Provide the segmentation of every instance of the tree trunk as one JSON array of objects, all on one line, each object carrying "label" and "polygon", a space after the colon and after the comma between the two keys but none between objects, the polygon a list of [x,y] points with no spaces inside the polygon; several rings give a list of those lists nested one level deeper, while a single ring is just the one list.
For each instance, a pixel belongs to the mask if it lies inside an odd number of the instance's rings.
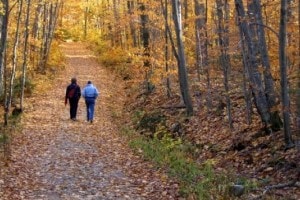
[{"label": "tree trunk", "polygon": [[[10,79],[9,84],[8,98],[5,105],[5,119],[7,119],[9,115],[9,113],[11,106],[13,95],[14,82],[15,78],[17,62],[18,55],[18,49],[19,41],[20,37],[19,32],[21,20],[21,16],[23,5],[23,0],[21,0],[19,1],[18,14],[17,23],[15,35],[15,40],[13,46],[12,63],[12,67]],[[7,124],[7,123],[8,122],[4,123]]]},{"label": "tree trunk", "polygon": [[[300,136],[300,60],[298,60],[298,78],[297,95],[296,99],[297,103],[297,124],[298,132],[298,136]],[[300,59],[300,2],[298,2],[298,56]]]},{"label": "tree trunk", "polygon": [[141,32],[143,44],[144,52],[143,54],[144,58],[144,65],[146,73],[145,75],[146,87],[147,93],[149,93],[153,91],[154,87],[152,83],[150,82],[150,78],[152,73],[151,68],[150,58],[149,39],[150,35],[148,27],[149,20],[149,16],[146,13],[146,8],[144,4],[140,4],[140,9],[142,13],[140,17],[141,17]]},{"label": "tree trunk", "polygon": [[48,4],[44,3],[43,8],[43,21],[41,31],[42,29],[41,38],[42,41],[41,41],[39,54],[38,69],[39,72],[44,72],[45,70],[44,66],[45,67],[44,63],[45,59],[45,55],[47,40],[47,27],[48,21],[47,23],[49,17]]},{"label": "tree trunk", "polygon": [[87,31],[88,17],[89,8],[88,4],[88,0],[86,0],[86,3],[84,15],[84,39],[88,38],[87,37]]},{"label": "tree trunk", "polygon": [[279,104],[278,95],[279,94],[276,94],[274,86],[274,81],[271,72],[269,57],[265,38],[265,33],[263,25],[262,13],[261,9],[260,0],[253,0],[252,3],[253,11],[255,19],[257,36],[258,44],[259,48],[258,48],[260,55],[262,66],[264,68],[263,72],[264,80],[265,93],[267,100],[271,118],[270,120],[272,130],[277,131],[282,127],[281,121],[278,110],[275,106]]},{"label": "tree trunk", "polygon": [[138,46],[136,30],[134,23],[135,23],[134,20],[134,14],[133,16],[135,7],[134,1],[130,0],[128,0],[127,3],[128,13],[130,16],[130,31],[133,42],[133,47],[137,47]]},{"label": "tree trunk", "polygon": [[[277,99],[276,101],[277,95],[274,88],[274,81],[271,73],[269,57],[266,43],[264,27],[259,25],[257,27],[258,38],[260,50],[262,64],[264,68],[264,75],[265,87],[269,108],[271,109],[276,105],[279,103]],[[261,9],[260,0],[253,0],[254,5],[256,13],[255,14],[256,22],[259,24],[263,24],[262,13]]]},{"label": "tree trunk", "polygon": [[8,20],[9,10],[9,1],[7,0],[1,0],[3,15],[0,16],[1,25],[1,29],[0,48],[0,95],[1,97],[4,93],[4,80],[5,82],[4,75],[5,72],[4,67],[4,60],[6,47],[7,39]]},{"label": "tree trunk", "polygon": [[49,23],[48,28],[49,29],[48,32],[46,43],[45,59],[44,64],[45,65],[47,64],[49,55],[50,54],[51,46],[53,39],[54,34],[56,27],[59,12],[61,3],[57,2],[53,4],[53,3],[51,4],[50,15]]},{"label": "tree trunk", "polygon": [[56,27],[56,24],[60,7],[60,5],[57,1],[53,6],[52,2],[48,7],[46,3],[44,6],[44,24],[42,38],[40,55],[40,59],[39,66],[40,72],[45,72],[46,66],[47,63],[50,50],[54,32]]},{"label": "tree trunk", "polygon": [[114,22],[114,29],[113,27],[114,33],[113,32],[114,39],[114,44],[117,45],[121,46],[122,42],[121,36],[120,23],[119,7],[120,3],[119,0],[113,0],[113,9],[114,19],[113,24]]},{"label": "tree trunk", "polygon": [[250,89],[249,68],[249,62],[247,58],[246,46],[244,37],[242,31],[241,26],[239,26],[240,37],[241,43],[242,52],[243,62],[243,87],[244,97],[246,105],[246,112],[247,118],[246,118],[248,125],[250,125],[252,121],[252,110],[251,93]]},{"label": "tree trunk", "polygon": [[20,108],[22,112],[23,110],[24,92],[24,91],[26,83],[26,77],[27,65],[28,45],[29,27],[30,8],[31,4],[31,0],[27,0],[27,4],[26,17],[25,24],[24,41],[23,59],[22,72],[22,80],[21,91],[20,104]]},{"label": "tree trunk", "polygon": [[205,31],[206,27],[205,10],[205,6],[203,2],[200,3],[199,0],[194,0],[195,8],[195,14],[196,18],[195,23],[196,46],[196,62],[198,78],[199,82],[200,80],[200,74],[203,69],[203,67],[206,63],[207,57],[205,53],[206,44]]},{"label": "tree trunk", "polygon": [[171,90],[169,74],[169,45],[168,28],[168,0],[161,0],[161,4],[162,10],[164,16],[165,26],[164,34],[165,40],[165,68],[167,76],[166,79],[166,86],[167,96],[170,97],[171,97]]},{"label": "tree trunk", "polygon": [[189,92],[188,81],[186,66],[186,63],[184,49],[184,45],[182,39],[182,31],[180,1],[181,0],[172,0],[173,19],[175,27],[176,37],[177,37],[178,55],[177,64],[178,62],[178,71],[180,87],[181,92],[183,100],[185,104],[187,113],[189,116],[193,114],[193,107],[191,99]]},{"label": "tree trunk", "polygon": [[39,23],[42,12],[41,12],[43,7],[43,3],[42,5],[43,0],[39,0],[37,4],[36,10],[35,13],[35,17],[33,22],[32,31],[32,35],[34,39],[38,39],[40,26],[39,27]]},{"label": "tree trunk", "polygon": [[207,27],[207,8],[208,4],[207,0],[204,3],[204,0],[194,0],[195,8],[195,14],[197,18],[195,21],[196,41],[196,62],[198,79],[200,82],[200,75],[202,71],[204,71],[206,76],[206,81],[207,85],[206,92],[207,93],[206,97],[206,101],[208,109],[212,108],[211,107],[211,99],[210,95],[211,95],[210,75],[208,63],[208,56]]},{"label": "tree trunk", "polygon": [[228,4],[227,0],[218,0],[216,1],[217,5],[218,26],[218,31],[220,50],[220,54],[221,52],[220,58],[221,68],[223,69],[224,83],[225,92],[226,100],[227,112],[229,124],[230,129],[233,129],[232,119],[231,108],[231,103],[229,93],[229,82],[228,78],[229,76],[230,62],[230,58],[227,51],[229,46],[228,29],[228,17],[229,13]]},{"label": "tree trunk", "polygon": [[290,107],[289,102],[290,102],[288,90],[287,69],[286,45],[286,40],[287,34],[286,36],[287,16],[287,0],[281,0],[280,18],[280,22],[279,43],[279,60],[280,64],[281,80],[281,87],[282,105],[284,124],[284,134],[285,138],[286,148],[290,148],[294,145],[292,139],[290,127]]},{"label": "tree trunk", "polygon": [[270,115],[268,107],[267,98],[266,100],[265,92],[263,87],[263,83],[260,72],[259,73],[257,58],[256,58],[253,40],[246,20],[245,19],[245,13],[242,0],[235,0],[235,4],[237,13],[238,15],[239,25],[245,37],[245,41],[247,45],[247,50],[249,59],[249,63],[251,67],[250,74],[251,87],[258,113],[259,113],[262,120],[265,124],[267,126],[270,122]]}]

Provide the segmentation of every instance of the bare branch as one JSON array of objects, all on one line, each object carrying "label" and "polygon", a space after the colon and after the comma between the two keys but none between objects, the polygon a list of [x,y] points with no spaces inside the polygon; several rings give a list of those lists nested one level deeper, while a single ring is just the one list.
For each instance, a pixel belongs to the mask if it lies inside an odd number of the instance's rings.
[{"label": "bare branch", "polygon": [[279,37],[278,31],[277,33],[275,30],[268,26],[263,24],[252,22],[254,23],[250,23],[250,25],[255,25],[262,26],[268,29],[272,32],[277,36],[278,39]]}]

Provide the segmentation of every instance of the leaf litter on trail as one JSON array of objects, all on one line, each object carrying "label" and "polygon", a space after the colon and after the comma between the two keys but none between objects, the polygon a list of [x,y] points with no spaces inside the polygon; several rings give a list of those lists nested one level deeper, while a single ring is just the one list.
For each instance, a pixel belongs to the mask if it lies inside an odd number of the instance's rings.
[{"label": "leaf litter on trail", "polygon": [[[34,93],[32,97],[26,100],[25,113],[22,117],[22,132],[14,135],[12,145],[12,160],[4,175],[4,183],[0,182],[0,186],[4,185],[4,190],[0,192],[3,200],[18,199],[140,199],[176,199],[178,195],[178,186],[175,182],[168,179],[162,172],[157,170],[149,163],[140,158],[131,151],[124,140],[117,135],[118,130],[111,115],[112,109],[117,113],[123,104],[122,93],[122,84],[117,82],[117,78],[112,78],[112,74],[99,66],[93,57],[85,58],[90,52],[84,50],[83,45],[70,43],[62,47],[67,55],[77,55],[67,57],[67,66],[64,72],[59,73],[51,83],[39,81],[38,93]],[[95,85],[99,87],[101,96],[96,102],[95,113],[95,123],[91,124],[87,123],[85,119],[86,114],[84,100],[80,99],[78,113],[78,120],[74,122],[69,119],[69,108],[65,107],[62,100],[65,94],[66,80],[73,76],[76,74],[79,84],[83,86],[87,80],[92,80]],[[42,84],[47,84],[47,90],[42,90]]]}]

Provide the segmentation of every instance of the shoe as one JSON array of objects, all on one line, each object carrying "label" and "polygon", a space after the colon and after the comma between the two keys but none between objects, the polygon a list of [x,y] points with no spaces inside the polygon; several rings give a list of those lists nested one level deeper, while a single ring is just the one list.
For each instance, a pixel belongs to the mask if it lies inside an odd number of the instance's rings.
[{"label": "shoe", "polygon": [[93,123],[93,120],[90,120],[90,123]]},{"label": "shoe", "polygon": [[77,119],[76,118],[72,118],[73,121],[77,121]]}]

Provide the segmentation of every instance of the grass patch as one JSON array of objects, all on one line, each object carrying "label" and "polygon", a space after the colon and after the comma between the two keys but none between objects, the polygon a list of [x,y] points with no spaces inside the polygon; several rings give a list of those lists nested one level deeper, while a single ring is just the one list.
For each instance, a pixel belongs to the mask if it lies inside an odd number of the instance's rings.
[{"label": "grass patch", "polygon": [[162,138],[154,137],[153,139],[137,135],[129,128],[123,128],[122,133],[127,136],[130,140],[129,144],[137,153],[141,153],[145,159],[154,162],[159,167],[167,169],[168,175],[179,181],[180,185],[180,194],[184,197],[198,199],[230,199],[229,195],[227,191],[233,177],[217,174],[213,168],[215,163],[213,160],[208,160],[204,163],[200,165],[194,161],[189,153],[190,145],[185,143],[180,139],[175,139],[166,134]]}]

